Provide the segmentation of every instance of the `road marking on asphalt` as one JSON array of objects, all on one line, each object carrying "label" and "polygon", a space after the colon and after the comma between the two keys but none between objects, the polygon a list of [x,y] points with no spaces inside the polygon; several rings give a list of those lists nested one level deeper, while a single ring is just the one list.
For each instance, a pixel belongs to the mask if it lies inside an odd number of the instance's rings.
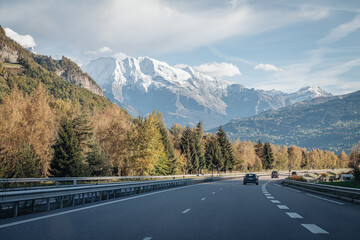
[{"label": "road marking on asphalt", "polygon": [[192,209],[187,209],[182,212],[184,214],[185,214],[191,210]]},{"label": "road marking on asphalt", "polygon": [[276,200],[271,200],[272,203],[282,203],[280,201]]},{"label": "road marking on asphalt", "polygon": [[201,199],[202,201],[206,199],[207,198],[203,198]]},{"label": "road marking on asphalt", "polygon": [[284,188],[286,188],[293,191],[298,192],[302,192],[300,191],[292,188],[286,187]]},{"label": "road marking on asphalt", "polygon": [[282,186],[278,184],[273,184],[279,187],[283,187]]},{"label": "road marking on asphalt", "polygon": [[188,188],[200,185],[196,184],[194,185],[193,185],[164,190],[146,194],[144,194],[137,196],[130,197],[128,198],[111,201],[110,202],[100,203],[95,205],[79,208],[58,213],[52,214],[47,215],[19,221],[9,223],[0,225],[0,229],[12,226],[14,226],[26,223],[40,220],[44,219],[63,215],[88,209],[95,208],[120,202],[126,201],[130,200],[144,197],[157,194],[176,190]]},{"label": "road marking on asphalt", "polygon": [[300,224],[311,232],[315,234],[329,234],[328,232],[314,224]]},{"label": "road marking on asphalt", "polygon": [[153,238],[151,237],[146,237],[142,240],[151,240]]},{"label": "road marking on asphalt", "polygon": [[220,190],[223,190],[223,188],[220,188]]},{"label": "road marking on asphalt", "polygon": [[266,196],[271,196],[271,194],[267,193],[268,194],[263,194]]},{"label": "road marking on asphalt", "polygon": [[294,212],[286,212],[287,215],[292,218],[304,218],[302,216]]},{"label": "road marking on asphalt", "polygon": [[290,209],[285,205],[277,205],[279,209]]},{"label": "road marking on asphalt", "polygon": [[334,203],[341,205],[344,205],[344,203],[335,201],[328,199],[320,197],[315,195],[309,194],[307,194],[307,195],[320,199]]},{"label": "road marking on asphalt", "polygon": [[212,194],[215,194],[217,192],[212,192]]},{"label": "road marking on asphalt", "polygon": [[271,196],[267,196],[268,199],[273,199],[275,198]]}]

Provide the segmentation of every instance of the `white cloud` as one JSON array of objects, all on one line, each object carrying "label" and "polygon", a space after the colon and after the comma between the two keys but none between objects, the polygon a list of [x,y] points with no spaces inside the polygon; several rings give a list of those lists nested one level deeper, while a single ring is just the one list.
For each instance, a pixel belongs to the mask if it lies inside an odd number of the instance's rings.
[{"label": "white cloud", "polygon": [[336,42],[345,37],[349,34],[353,32],[354,32],[360,28],[360,14],[359,14],[351,21],[340,25],[332,29],[328,35],[321,39],[319,41],[320,44],[328,44]]},{"label": "white cloud", "polygon": [[84,52],[87,54],[99,55],[102,54],[107,53],[112,51],[112,49],[108,48],[110,47],[105,46],[98,49]]},{"label": "white cloud", "polygon": [[[12,1],[6,4],[0,2],[0,22],[9,22],[16,26],[36,32],[43,37],[42,41],[55,42],[62,46],[70,46],[76,51],[85,51],[104,44],[112,48],[116,52],[121,49],[132,55],[145,55],[164,54],[191,50],[201,46],[206,46],[227,38],[237,36],[247,36],[264,32],[299,22],[317,20],[328,16],[329,12],[326,8],[312,7],[287,7],[275,5],[271,7],[253,3],[252,1],[235,1],[231,4],[219,1],[183,1],[149,0],[127,1],[106,0],[100,1],[86,1],[82,0],[76,1],[64,0],[62,1]],[[193,5],[202,5],[194,9]]]},{"label": "white cloud", "polygon": [[28,35],[21,35],[14,31],[10,28],[4,28],[6,36],[7,36],[13,40],[18,43],[23,47],[28,48],[37,46],[32,36]]},{"label": "white cloud", "polygon": [[111,57],[113,57],[119,60],[122,60],[129,57],[129,56],[121,52],[115,54]]},{"label": "white cloud", "polygon": [[206,63],[198,66],[194,66],[193,68],[198,71],[207,75],[209,75],[215,77],[232,77],[237,75],[241,75],[241,73],[237,66],[234,65],[230,63],[220,62],[222,63],[213,62],[211,63]]},{"label": "white cloud", "polygon": [[282,72],[283,70],[273,65],[269,64],[263,64],[261,63],[257,65],[253,68],[256,70],[263,70],[269,72]]}]

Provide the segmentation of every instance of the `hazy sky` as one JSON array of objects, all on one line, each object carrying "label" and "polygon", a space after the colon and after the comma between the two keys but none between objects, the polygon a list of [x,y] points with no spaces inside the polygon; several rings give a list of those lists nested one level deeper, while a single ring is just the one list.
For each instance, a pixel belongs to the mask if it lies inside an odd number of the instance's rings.
[{"label": "hazy sky", "polygon": [[184,64],[193,66],[198,70],[217,77],[241,83],[247,87],[282,90],[288,92],[295,91],[304,86],[315,84],[335,94],[345,93],[360,90],[360,0],[320,1],[266,0],[240,1],[208,0],[167,0],[60,0],[23,0],[0,0],[0,25],[25,46],[34,46],[37,53],[55,56],[66,55],[80,64],[86,64],[89,60],[102,56],[111,56],[122,53],[132,56],[148,56],[166,62],[171,65]]}]

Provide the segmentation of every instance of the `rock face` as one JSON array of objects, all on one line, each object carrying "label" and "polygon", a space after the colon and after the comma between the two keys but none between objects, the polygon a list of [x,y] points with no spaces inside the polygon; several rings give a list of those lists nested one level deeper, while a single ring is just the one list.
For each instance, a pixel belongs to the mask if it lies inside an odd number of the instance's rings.
[{"label": "rock face", "polygon": [[49,71],[55,72],[59,76],[71,83],[75,84],[84,88],[100,96],[104,96],[102,89],[96,83],[88,74],[83,72],[80,67],[69,59],[63,57],[59,60],[55,60],[50,57],[40,55],[36,55],[32,54],[35,61]]},{"label": "rock face", "polygon": [[4,46],[4,47],[0,49],[0,58],[2,62],[16,63],[18,59],[18,53],[17,51],[12,49],[7,46]]},{"label": "rock face", "polygon": [[310,87],[295,93],[289,94],[278,91],[268,91],[249,89],[240,84],[218,79],[198,72],[189,66],[177,68],[148,57],[117,59],[110,57],[93,60],[83,68],[102,88],[109,99],[124,108],[135,117],[138,115],[145,116],[154,110],[162,112],[168,126],[175,122],[185,125],[194,125],[199,121],[203,121],[206,128],[212,128],[228,122],[235,117],[249,117],[270,109],[277,109],[292,104],[301,100],[307,100],[318,96],[318,93],[328,95],[328,93],[319,91],[315,92],[318,87]]}]

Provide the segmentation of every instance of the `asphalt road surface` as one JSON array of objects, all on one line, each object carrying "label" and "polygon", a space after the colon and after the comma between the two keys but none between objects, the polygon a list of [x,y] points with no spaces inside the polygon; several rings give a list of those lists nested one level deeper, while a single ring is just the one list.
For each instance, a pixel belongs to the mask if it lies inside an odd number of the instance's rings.
[{"label": "asphalt road surface", "polygon": [[138,240],[177,239],[207,239],[310,239],[359,239],[360,215],[360,205],[326,197],[282,186],[278,180],[262,177],[258,186],[254,184],[243,185],[241,179],[195,185],[122,198],[47,212],[0,220],[0,240],[23,239],[87,239],[134,239]]}]

